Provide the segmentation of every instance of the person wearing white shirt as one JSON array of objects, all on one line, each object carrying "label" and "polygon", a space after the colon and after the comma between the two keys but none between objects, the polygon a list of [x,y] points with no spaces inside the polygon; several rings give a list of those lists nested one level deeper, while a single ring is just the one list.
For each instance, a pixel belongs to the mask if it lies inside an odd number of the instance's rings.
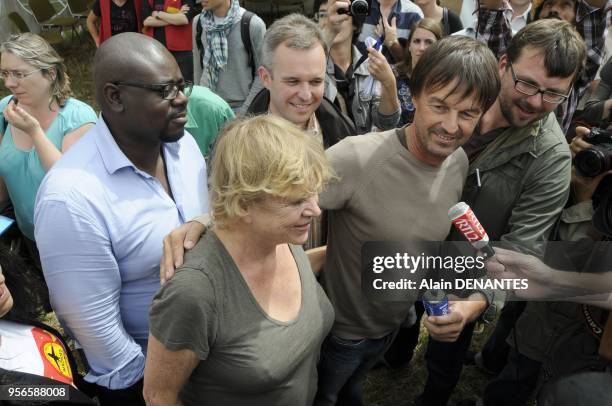
[{"label": "person wearing white shirt", "polygon": [[[512,35],[514,35],[528,23],[532,20],[531,14],[532,4],[532,0],[510,0],[509,3],[510,9],[506,10],[505,15],[512,29]],[[476,38],[476,27],[478,20],[477,10],[478,4],[478,0],[467,0],[462,2],[460,17],[464,27],[464,29],[453,34],[454,35],[462,35]]]}]

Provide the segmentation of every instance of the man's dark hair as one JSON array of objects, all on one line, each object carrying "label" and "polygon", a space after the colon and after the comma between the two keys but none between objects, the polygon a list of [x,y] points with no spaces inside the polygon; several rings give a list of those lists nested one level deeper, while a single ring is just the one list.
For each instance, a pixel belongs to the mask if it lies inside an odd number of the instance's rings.
[{"label": "man's dark hair", "polygon": [[19,256],[8,248],[4,243],[0,243],[0,266],[5,279],[6,286],[9,290],[13,299],[13,308],[3,319],[25,323],[29,323],[40,320],[44,314],[44,304],[46,299],[47,291],[45,283],[41,275],[31,266],[27,263]]},{"label": "man's dark hair", "polygon": [[553,19],[543,19],[528,24],[513,37],[506,52],[509,61],[514,62],[519,59],[522,51],[526,46],[541,50],[544,57],[544,63],[548,76],[564,78],[572,76],[577,77],[584,67],[586,60],[586,47],[584,41],[571,24],[565,21]]},{"label": "man's dark hair", "polygon": [[487,111],[497,98],[500,88],[500,80],[496,58],[486,45],[470,38],[457,36],[459,37],[447,37],[430,45],[420,58],[413,71],[410,80],[410,86],[413,94],[418,97],[423,91],[434,92],[454,82],[456,86],[448,93],[462,92],[462,97],[467,97],[475,93],[479,104],[483,112]]},{"label": "man's dark hair", "polygon": [[315,0],[313,6],[313,14],[318,12],[321,5],[323,4],[327,4],[329,0]]}]

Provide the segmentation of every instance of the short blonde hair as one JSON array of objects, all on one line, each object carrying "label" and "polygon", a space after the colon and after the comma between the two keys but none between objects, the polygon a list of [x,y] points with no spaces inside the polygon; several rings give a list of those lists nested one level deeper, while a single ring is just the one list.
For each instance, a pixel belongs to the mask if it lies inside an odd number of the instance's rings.
[{"label": "short blonde hair", "polygon": [[262,115],[247,119],[235,121],[225,128],[219,139],[215,150],[210,181],[212,217],[215,224],[222,227],[247,214],[245,208],[250,204],[266,197],[296,198],[306,197],[320,192],[333,175],[331,167],[327,159],[322,145],[316,138],[307,134],[288,121],[273,115]]}]

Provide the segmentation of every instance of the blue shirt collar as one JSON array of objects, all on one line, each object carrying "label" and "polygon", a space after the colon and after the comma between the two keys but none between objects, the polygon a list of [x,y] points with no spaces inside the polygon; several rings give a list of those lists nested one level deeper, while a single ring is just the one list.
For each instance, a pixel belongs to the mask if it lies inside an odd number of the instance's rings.
[{"label": "blue shirt collar", "polygon": [[[148,177],[151,175],[146,174],[137,168],[128,158],[119,147],[111,133],[101,113],[96,124],[96,134],[95,141],[102,160],[105,167],[109,174],[113,174],[120,169],[127,167],[132,167],[136,172],[144,174]],[[179,160],[180,144],[178,141],[170,143],[163,143],[162,146],[165,156],[169,155],[175,160]]]}]

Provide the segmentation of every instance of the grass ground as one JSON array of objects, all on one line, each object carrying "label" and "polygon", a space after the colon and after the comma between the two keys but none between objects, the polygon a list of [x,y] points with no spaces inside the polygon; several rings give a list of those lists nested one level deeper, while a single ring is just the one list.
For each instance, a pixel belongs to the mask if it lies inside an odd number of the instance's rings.
[{"label": "grass ground", "polygon": [[[373,406],[405,406],[412,405],[414,399],[422,390],[425,384],[427,373],[424,357],[428,340],[426,331],[422,326],[421,333],[414,357],[409,366],[396,370],[390,370],[385,368],[372,371],[367,378],[365,388],[366,404]],[[489,376],[479,369],[473,366],[468,366],[463,369],[462,375],[449,404],[452,405],[462,399],[475,399],[481,395],[488,380]],[[480,348],[490,333],[491,329],[487,329],[481,334],[474,336],[472,348],[476,349]]]},{"label": "grass ground", "polygon": [[[414,399],[421,391],[424,385],[427,374],[424,358],[427,342],[427,334],[423,328],[414,358],[408,367],[397,370],[380,369],[373,371],[368,375],[365,387],[365,394],[368,405],[377,406],[394,406],[411,405]],[[80,38],[71,42],[67,41],[63,47],[58,48],[60,54],[64,57],[71,80],[73,92],[75,97],[90,104],[97,110],[97,106],[94,100],[92,73],[92,64],[95,48],[87,33],[82,31]],[[450,404],[460,399],[475,398],[481,394],[489,377],[475,367],[465,367],[462,376]],[[487,337],[489,330],[481,335],[476,335],[473,342],[473,348],[479,348]],[[58,327],[58,323],[53,314],[49,314],[47,320],[51,324]],[[5,95],[9,93],[5,89],[1,89],[0,94]]]}]

